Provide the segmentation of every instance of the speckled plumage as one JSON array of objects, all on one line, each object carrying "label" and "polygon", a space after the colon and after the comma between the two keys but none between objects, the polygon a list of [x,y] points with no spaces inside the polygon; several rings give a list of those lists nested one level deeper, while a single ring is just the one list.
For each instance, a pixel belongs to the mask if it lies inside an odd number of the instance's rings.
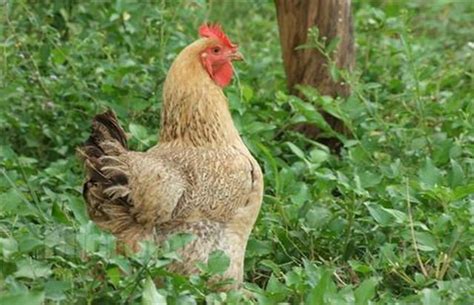
[{"label": "speckled plumage", "polygon": [[113,113],[109,112],[96,116],[93,123],[93,132],[87,143],[80,149],[87,171],[87,181],[84,187],[84,195],[90,217],[102,228],[110,231],[120,239],[136,249],[138,241],[146,239],[160,243],[173,233],[184,232],[195,234],[195,239],[180,251],[182,261],[171,264],[168,270],[184,274],[197,273],[195,262],[206,261],[209,254],[215,250],[223,250],[231,258],[231,264],[223,277],[232,278],[238,284],[242,281],[244,253],[248,238],[259,211],[262,199],[263,183],[261,169],[242,141],[232,121],[227,100],[221,88],[211,79],[202,66],[198,57],[201,50],[216,42],[214,38],[202,38],[183,50],[173,64],[168,74],[164,88],[160,140],[159,144],[146,152],[134,152],[127,149],[125,136]]}]

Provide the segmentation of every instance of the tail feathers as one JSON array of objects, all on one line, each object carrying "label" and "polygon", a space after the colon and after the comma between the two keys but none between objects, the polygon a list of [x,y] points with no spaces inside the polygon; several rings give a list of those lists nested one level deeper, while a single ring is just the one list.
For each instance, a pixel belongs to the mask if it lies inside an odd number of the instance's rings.
[{"label": "tail feathers", "polygon": [[127,182],[126,175],[118,173],[106,175],[104,170],[113,168],[110,163],[122,163],[119,165],[127,165],[119,160],[119,156],[127,151],[127,141],[125,133],[119,124],[116,115],[110,109],[106,112],[95,116],[92,123],[92,132],[89,138],[79,150],[79,153],[84,161],[89,179],[93,182],[113,183],[126,184]]},{"label": "tail feathers", "polygon": [[89,138],[82,147],[77,150],[84,163],[87,177],[83,190],[83,195],[87,204],[87,208],[90,218],[103,228],[110,231],[122,239],[129,239],[138,234],[136,220],[132,212],[133,203],[130,197],[129,178],[129,163],[127,157],[127,141],[125,133],[119,124],[116,115],[110,109],[106,112],[95,116],[92,123],[92,132]]},{"label": "tail feathers", "polygon": [[125,133],[119,124],[116,116],[114,112],[109,110],[101,114],[95,116],[93,120],[93,130],[91,135],[89,139],[87,140],[86,145],[98,145],[98,143],[108,140],[115,140],[120,143],[122,147],[127,148],[127,141]]}]

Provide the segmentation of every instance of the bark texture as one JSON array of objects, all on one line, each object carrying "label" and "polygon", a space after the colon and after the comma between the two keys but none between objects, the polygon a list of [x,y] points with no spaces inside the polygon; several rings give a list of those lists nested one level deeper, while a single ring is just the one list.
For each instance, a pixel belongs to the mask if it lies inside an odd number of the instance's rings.
[{"label": "bark texture", "polygon": [[[347,97],[350,93],[350,87],[340,81],[333,80],[329,73],[327,61],[321,53],[314,49],[302,49],[296,50],[297,47],[306,43],[308,38],[308,29],[315,26],[319,29],[320,38],[325,36],[328,43],[337,36],[340,40],[338,46],[333,54],[333,58],[338,68],[349,70],[353,67],[355,58],[351,9],[351,0],[275,0],[282,52],[289,90],[294,94],[299,95],[294,86],[298,84],[314,86],[323,95]],[[344,127],[341,121],[324,112],[325,119],[336,131],[343,132]],[[314,138],[318,136],[319,132],[316,127],[302,126],[300,131]],[[329,142],[329,146],[335,146]]]}]

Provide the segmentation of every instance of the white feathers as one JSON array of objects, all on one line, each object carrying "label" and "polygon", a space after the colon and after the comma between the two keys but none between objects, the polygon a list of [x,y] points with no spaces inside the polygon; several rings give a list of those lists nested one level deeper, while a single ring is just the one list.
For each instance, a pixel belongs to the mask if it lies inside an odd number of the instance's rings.
[{"label": "white feathers", "polygon": [[130,190],[127,186],[121,185],[114,185],[104,189],[104,193],[110,197],[112,201],[119,198],[128,196],[130,194]]}]

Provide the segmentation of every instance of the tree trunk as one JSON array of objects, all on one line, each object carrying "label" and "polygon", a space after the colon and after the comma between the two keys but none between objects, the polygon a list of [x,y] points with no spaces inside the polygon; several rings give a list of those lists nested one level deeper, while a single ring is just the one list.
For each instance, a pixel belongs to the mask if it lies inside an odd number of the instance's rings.
[{"label": "tree trunk", "polygon": [[[294,48],[307,43],[308,29],[315,26],[319,29],[319,38],[325,37],[327,44],[337,36],[340,42],[332,55],[336,66],[340,69],[351,70],[355,60],[351,8],[351,0],[275,0],[281,44],[288,87],[291,93],[299,95],[294,86],[298,84],[314,86],[323,95],[347,97],[350,93],[350,87],[340,80],[336,81],[330,76],[327,62],[324,56],[315,49],[301,49],[297,50]],[[339,132],[344,132],[344,127],[341,121],[326,113],[322,113],[333,129]],[[319,138],[320,131],[315,126],[298,126],[298,130],[313,138]],[[333,148],[337,148],[336,141],[332,140],[326,143]]]}]

